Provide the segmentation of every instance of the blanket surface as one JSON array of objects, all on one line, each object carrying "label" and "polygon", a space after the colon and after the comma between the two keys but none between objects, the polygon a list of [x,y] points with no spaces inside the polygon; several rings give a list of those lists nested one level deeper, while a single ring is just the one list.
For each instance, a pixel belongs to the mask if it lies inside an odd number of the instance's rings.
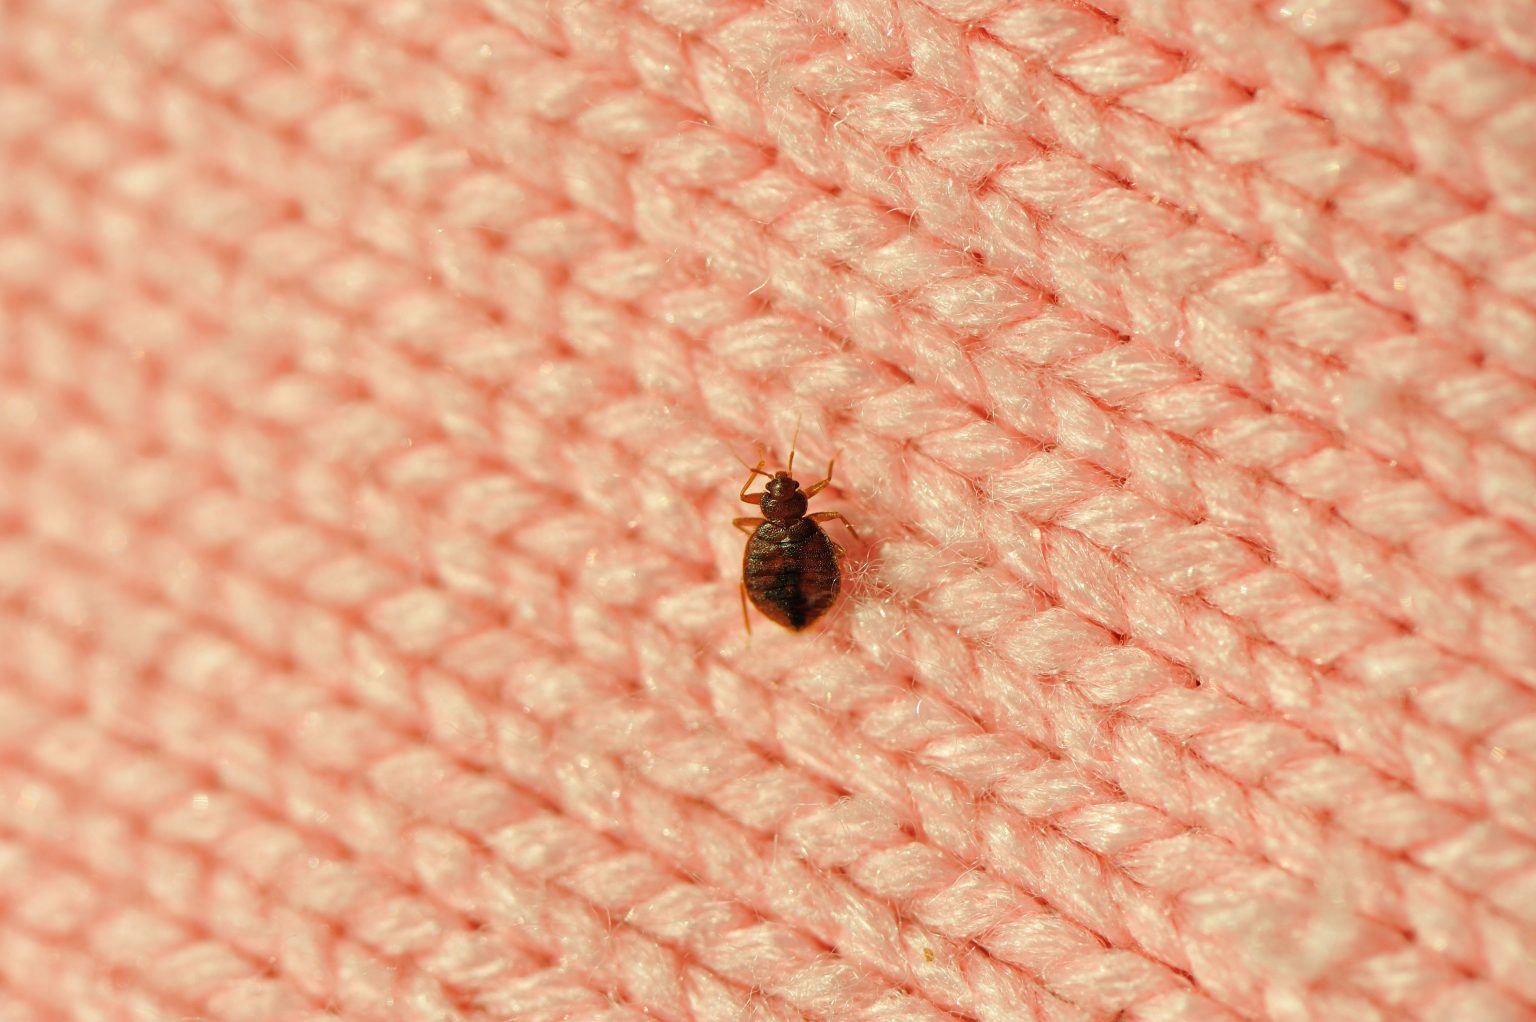
[{"label": "blanket surface", "polygon": [[[0,0],[0,1020],[346,1020],[689,1022],[1528,1022],[1536,1018],[1536,3],[1490,0]],[[810,504],[841,554],[841,594],[819,623],[795,633],[742,609],[743,480],[787,463],[804,487],[833,476]]]}]

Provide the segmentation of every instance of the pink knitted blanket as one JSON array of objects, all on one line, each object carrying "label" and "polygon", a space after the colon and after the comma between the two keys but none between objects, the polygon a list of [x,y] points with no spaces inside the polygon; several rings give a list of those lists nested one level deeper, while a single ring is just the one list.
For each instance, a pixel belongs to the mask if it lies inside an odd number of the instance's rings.
[{"label": "pink knitted blanket", "polygon": [[[1536,1019],[1536,4],[1529,0],[0,0],[0,1020],[603,1022],[1515,1022]],[[806,632],[741,621],[742,463],[781,467],[797,425],[801,484],[837,473],[811,507],[847,515],[842,595]]]}]

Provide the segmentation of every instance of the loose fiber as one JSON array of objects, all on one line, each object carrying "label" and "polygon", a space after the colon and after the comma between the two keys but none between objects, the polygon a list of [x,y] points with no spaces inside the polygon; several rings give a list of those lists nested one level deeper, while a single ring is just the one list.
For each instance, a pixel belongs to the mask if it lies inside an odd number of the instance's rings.
[{"label": "loose fiber", "polygon": [[[793,0],[273,0],[0,0],[0,647],[0,1018],[886,1020],[1511,1022],[1536,1018],[1536,18],[1521,1]],[[740,627],[739,463],[762,445],[773,468],[798,427],[802,479],[837,454],[836,503],[858,526],[841,603],[809,633]]]}]

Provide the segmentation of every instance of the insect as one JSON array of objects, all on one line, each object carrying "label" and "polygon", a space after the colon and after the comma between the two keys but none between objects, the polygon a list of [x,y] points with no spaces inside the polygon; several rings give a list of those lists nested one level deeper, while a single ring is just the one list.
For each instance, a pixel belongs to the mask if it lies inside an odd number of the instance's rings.
[{"label": "insect", "polygon": [[[835,458],[828,464],[826,477],[803,490],[792,475],[794,455],[793,448],[786,468],[771,475],[763,470],[764,460],[759,461],[740,490],[741,501],[760,506],[763,517],[734,518],[733,525],[750,536],[744,550],[741,589],[743,618],[749,635],[748,598],[766,617],[792,630],[801,631],[822,616],[834,604],[842,583],[838,560],[844,549],[830,539],[819,523],[836,519],[857,536],[850,522],[838,511],[807,513],[808,501],[831,482]],[[748,494],[748,489],[759,476],[769,479],[763,491]]]}]

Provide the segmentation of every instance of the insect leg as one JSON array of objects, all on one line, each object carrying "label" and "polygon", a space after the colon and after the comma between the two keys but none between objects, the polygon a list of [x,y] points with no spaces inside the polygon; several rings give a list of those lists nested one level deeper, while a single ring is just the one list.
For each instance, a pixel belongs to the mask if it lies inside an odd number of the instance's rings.
[{"label": "insect leg", "polygon": [[760,502],[763,493],[748,494],[747,491],[753,481],[759,476],[769,477],[769,473],[762,471],[765,461],[760,460],[756,467],[750,469],[751,473],[741,489],[739,498],[744,502],[756,504]]},{"label": "insect leg", "polygon": [[766,520],[758,517],[741,517],[733,519],[732,526],[750,536],[756,529],[760,525]]},{"label": "insect leg", "polygon": [[855,538],[858,538],[858,534],[849,521],[845,518],[841,512],[833,511],[825,511],[821,512],[817,512],[807,515],[806,518],[819,522],[824,521],[837,520],[841,521],[844,525]]},{"label": "insect leg", "polygon": [[750,638],[751,633],[750,622],[747,606],[747,589],[744,582],[739,585],[744,627],[747,635]]},{"label": "insect leg", "polygon": [[807,499],[814,496],[827,486],[831,482],[833,475],[833,468],[835,464],[835,457],[829,462],[825,478],[807,488],[804,492]]}]

